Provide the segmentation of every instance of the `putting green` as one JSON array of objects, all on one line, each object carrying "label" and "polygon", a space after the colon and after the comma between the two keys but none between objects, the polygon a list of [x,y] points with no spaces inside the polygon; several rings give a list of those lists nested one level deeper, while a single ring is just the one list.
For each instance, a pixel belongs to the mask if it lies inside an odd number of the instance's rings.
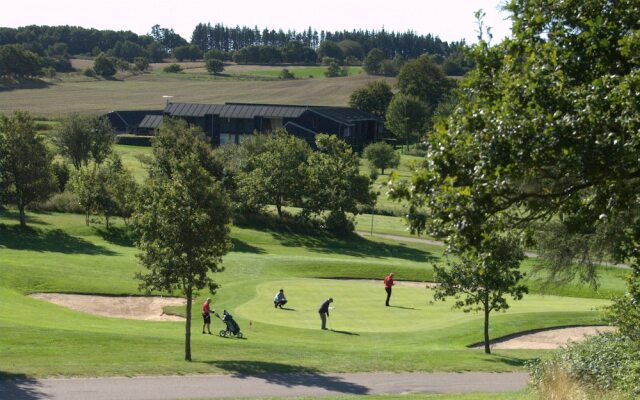
[{"label": "putting green", "polygon": [[[384,307],[385,294],[382,283],[357,281],[318,279],[293,279],[278,281],[269,281],[257,285],[255,297],[234,309],[238,316],[250,320],[275,325],[308,329],[319,329],[320,321],[317,310],[323,301],[330,297],[334,298],[333,308],[330,312],[329,327],[334,329],[355,332],[392,332],[425,331],[447,328],[483,318],[480,313],[464,313],[459,310],[452,310],[453,301],[433,302],[433,290],[422,287],[395,286],[391,301],[392,307]],[[601,308],[611,302],[604,300],[550,296],[528,295],[521,301],[510,301],[511,307],[506,313],[493,313],[494,316],[505,315],[565,312],[586,312]],[[284,310],[275,309],[273,305],[273,297],[280,287],[284,288],[288,302]]]}]

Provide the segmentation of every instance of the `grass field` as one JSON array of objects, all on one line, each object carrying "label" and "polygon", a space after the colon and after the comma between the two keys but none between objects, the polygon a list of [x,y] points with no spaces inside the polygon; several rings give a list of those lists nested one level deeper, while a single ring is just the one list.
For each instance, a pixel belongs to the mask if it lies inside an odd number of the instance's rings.
[{"label": "grass field", "polygon": [[[127,76],[120,79],[108,80],[88,78],[76,73],[45,83],[32,84],[17,88],[0,90],[0,113],[7,113],[17,110],[27,110],[34,115],[56,118],[72,112],[89,113],[104,113],[114,110],[162,109],[165,105],[164,95],[171,95],[174,102],[212,103],[239,102],[342,106],[347,105],[349,97],[353,91],[371,81],[382,78],[359,74],[347,77],[313,79],[273,80],[239,79],[232,77],[213,77],[200,73],[195,69],[183,74],[155,73]],[[256,69],[256,74],[269,74],[281,71],[282,66],[269,69]],[[311,68],[309,74],[317,74],[321,67],[298,67],[303,68]],[[357,73],[357,68],[353,67],[353,73]]]},{"label": "grass field", "polygon": [[[509,371],[521,369],[524,362],[546,353],[532,350],[501,350],[490,356],[466,346],[482,340],[481,315],[450,310],[451,302],[432,304],[429,290],[419,287],[398,287],[391,302],[397,307],[383,308],[384,292],[380,283],[319,278],[380,278],[393,269],[399,279],[428,280],[432,277],[432,263],[441,260],[440,247],[353,237],[341,240],[319,234],[305,235],[282,231],[233,227],[232,234],[234,250],[225,257],[226,271],[215,277],[223,285],[212,301],[217,310],[224,308],[236,316],[246,336],[246,340],[226,339],[199,334],[198,298],[194,312],[193,363],[182,362],[184,325],[179,322],[149,322],[92,316],[24,296],[31,292],[54,292],[120,294],[137,294],[137,282],[131,277],[139,269],[129,235],[121,224],[108,231],[100,226],[85,227],[82,215],[29,213],[29,230],[18,229],[14,211],[0,215],[0,375],[65,376],[213,373],[305,372],[408,371]],[[609,292],[595,292],[570,286],[542,296],[537,288],[508,312],[493,315],[491,335],[495,337],[530,329],[564,325],[600,323],[601,308],[608,303],[609,293],[621,293],[625,286],[616,270],[601,269]],[[329,295],[336,301],[328,324],[335,331],[320,331],[316,307]],[[284,287],[293,310],[274,310],[270,299],[279,287]],[[220,329],[220,322],[214,319],[213,329]]]}]

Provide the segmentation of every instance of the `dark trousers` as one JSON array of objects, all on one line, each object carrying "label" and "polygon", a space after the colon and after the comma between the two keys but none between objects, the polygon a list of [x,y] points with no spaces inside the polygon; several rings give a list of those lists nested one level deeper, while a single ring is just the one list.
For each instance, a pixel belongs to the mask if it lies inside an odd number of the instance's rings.
[{"label": "dark trousers", "polygon": [[280,306],[280,307],[286,304],[287,302],[287,300],[282,300],[280,301],[274,301],[274,306],[276,307]]},{"label": "dark trousers", "polygon": [[392,288],[390,287],[385,287],[385,290],[387,294],[385,305],[388,306],[389,306],[390,296],[391,298]]},{"label": "dark trousers", "polygon": [[321,329],[326,330],[326,324],[327,318],[326,313],[324,313],[320,312],[319,314],[322,322]]}]

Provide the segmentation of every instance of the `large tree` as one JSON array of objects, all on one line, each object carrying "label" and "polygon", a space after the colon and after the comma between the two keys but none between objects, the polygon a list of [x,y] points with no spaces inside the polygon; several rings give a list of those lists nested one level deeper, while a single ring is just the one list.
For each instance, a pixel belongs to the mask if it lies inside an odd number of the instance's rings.
[{"label": "large tree", "polygon": [[490,354],[490,337],[489,333],[490,321],[489,317],[492,311],[501,311],[510,308],[505,296],[512,296],[514,300],[520,300],[529,290],[519,282],[525,276],[519,271],[520,264],[524,257],[524,253],[516,238],[504,237],[494,234],[488,234],[481,242],[479,248],[470,248],[466,251],[459,253],[460,257],[449,264],[447,268],[434,266],[435,278],[440,284],[435,289],[434,299],[444,300],[452,295],[455,299],[454,307],[461,309],[465,312],[478,311],[483,313],[483,333],[485,353]]},{"label": "large tree", "polygon": [[137,245],[141,252],[138,256],[146,271],[136,275],[141,281],[140,288],[148,292],[156,290],[172,292],[178,291],[186,297],[185,347],[185,360],[191,361],[191,319],[193,297],[205,286],[213,294],[218,286],[212,279],[210,273],[221,272],[222,257],[229,249],[229,228],[230,210],[229,201],[221,184],[210,172],[210,162],[211,152],[203,152],[208,144],[183,122],[175,122],[166,120],[153,147],[155,158],[150,167],[150,178],[142,190],[141,199],[134,215],[135,227],[140,236]]},{"label": "large tree", "polygon": [[286,205],[299,206],[302,201],[307,180],[304,167],[311,152],[311,148],[306,141],[289,134],[284,130],[279,130],[274,137],[267,139],[262,152],[253,156],[248,161],[252,169],[240,176],[238,192],[246,204],[258,209],[268,204],[275,205],[279,217],[282,217],[282,207]]},{"label": "large tree", "polygon": [[113,130],[109,122],[105,117],[95,116],[85,116],[77,114],[73,114],[62,121],[54,133],[54,142],[60,154],[70,160],[77,171],[83,166],[87,166],[92,161],[97,164],[101,164],[111,153],[115,137]]},{"label": "large tree", "polygon": [[369,187],[370,183],[369,178],[359,174],[359,158],[348,144],[334,135],[320,134],[316,136],[316,144],[317,150],[310,155],[307,168],[307,194],[304,205],[304,212],[318,214],[326,213],[325,222],[327,229],[338,234],[344,234],[353,231],[353,224],[347,213],[355,215],[359,213],[358,205],[373,205],[374,197]]},{"label": "large tree", "polygon": [[416,97],[424,103],[428,105],[430,110],[434,110],[440,101],[450,92],[454,85],[454,81],[446,77],[441,67],[434,62],[428,55],[423,55],[416,59],[408,62],[403,65],[398,75],[397,85],[401,93]]},{"label": "large tree", "polygon": [[409,142],[414,142],[426,133],[430,110],[427,105],[422,102],[416,97],[398,93],[393,98],[389,104],[386,113],[385,127],[391,131],[395,136],[404,140],[404,143],[408,150]]},{"label": "large tree", "polygon": [[382,80],[377,80],[366,84],[365,86],[355,90],[350,96],[349,102],[349,106],[361,110],[365,111],[383,118],[385,118],[387,108],[393,97],[393,93],[390,85]]},{"label": "large tree", "polygon": [[27,112],[15,112],[12,117],[0,116],[0,169],[2,188],[9,201],[17,206],[19,211],[19,220],[22,227],[26,226],[25,208],[34,202],[45,200],[57,190],[55,179],[52,169],[53,154],[47,148],[42,138],[37,135],[32,117]]},{"label": "large tree", "polygon": [[[640,151],[640,45],[639,25],[640,10],[633,0],[540,1],[512,0],[506,7],[513,15],[513,36],[492,47],[482,39],[469,53],[476,66],[461,84],[460,103],[448,121],[429,136],[431,145],[425,166],[413,177],[412,216],[429,215],[414,219],[414,227],[442,236],[456,237],[468,243],[475,241],[486,228],[487,220],[495,227],[532,228],[532,221],[559,223],[563,234],[589,238],[608,230],[617,234],[606,236],[611,258],[630,261],[634,270],[627,298],[629,307],[636,310],[640,301],[640,260],[637,256],[640,239],[640,170],[638,162]],[[590,246],[564,246],[565,262],[554,266],[570,274],[576,271],[568,267],[579,257],[578,251],[591,251]],[[593,279],[595,274],[582,274]]]}]

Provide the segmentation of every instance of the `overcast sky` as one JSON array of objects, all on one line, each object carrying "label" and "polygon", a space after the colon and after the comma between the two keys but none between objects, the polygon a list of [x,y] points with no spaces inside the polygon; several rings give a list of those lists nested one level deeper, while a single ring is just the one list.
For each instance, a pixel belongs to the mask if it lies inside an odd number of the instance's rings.
[{"label": "overcast sky", "polygon": [[73,1],[69,0],[4,0],[0,14],[0,27],[16,27],[28,25],[71,25],[97,29],[130,30],[139,34],[149,33],[152,26],[156,24],[172,29],[189,41],[194,28],[199,23],[222,23],[227,26],[245,26],[274,29],[295,29],[300,31],[310,26],[318,30],[368,29],[398,31],[412,30],[419,34],[433,34],[447,41],[466,40],[469,44],[476,41],[477,33],[474,12],[480,8],[486,12],[485,25],[493,27],[494,40],[498,41],[509,34],[511,25],[507,14],[497,10],[504,0],[322,0],[311,1],[297,0],[186,0],[179,1],[149,0]]}]

